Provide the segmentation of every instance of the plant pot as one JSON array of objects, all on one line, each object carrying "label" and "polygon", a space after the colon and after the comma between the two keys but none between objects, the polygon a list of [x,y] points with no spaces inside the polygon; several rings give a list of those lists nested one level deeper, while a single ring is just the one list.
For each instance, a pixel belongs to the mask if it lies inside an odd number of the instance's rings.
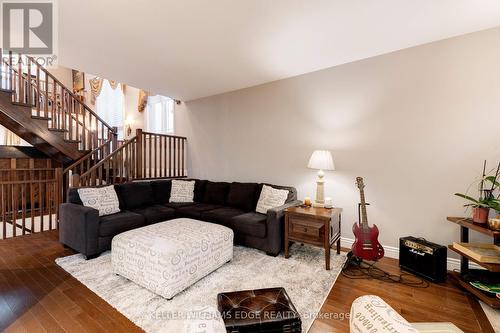
[{"label": "plant pot", "polygon": [[478,223],[483,223],[483,224],[488,222],[489,210],[489,208],[481,207],[475,207],[477,208],[473,208],[473,217],[472,215],[473,222]]}]

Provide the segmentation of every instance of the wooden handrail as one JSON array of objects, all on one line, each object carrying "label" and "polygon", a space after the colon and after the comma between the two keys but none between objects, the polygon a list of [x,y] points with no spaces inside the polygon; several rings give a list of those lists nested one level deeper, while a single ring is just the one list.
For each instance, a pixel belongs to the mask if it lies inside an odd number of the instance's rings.
[{"label": "wooden handrail", "polygon": [[90,186],[128,181],[138,179],[178,178],[187,177],[186,166],[186,146],[187,138],[180,136],[143,132],[138,128],[135,136],[128,140],[120,147],[115,150],[76,178],[75,183],[79,186]]},{"label": "wooden handrail", "polygon": [[35,183],[41,183],[54,182],[58,179],[54,178],[49,178],[51,179],[41,179],[43,180],[37,179],[22,180],[14,181],[4,181],[0,180],[0,185],[11,184],[16,184]]},{"label": "wooden handrail", "polygon": [[180,136],[165,134],[154,133],[150,132],[142,131],[142,134],[150,135],[154,136],[165,137],[177,138],[180,139],[187,140],[187,138],[183,136]]},{"label": "wooden handrail", "polygon": [[63,174],[65,174],[69,172],[70,170],[79,165],[91,157],[97,152],[102,149],[107,145],[111,144],[111,143],[113,140],[111,138],[107,140],[102,144],[88,153],[72,164],[63,170]]},{"label": "wooden handrail", "polygon": [[75,100],[76,100],[97,119],[107,127],[112,133],[114,128],[109,125],[90,108],[86,103],[82,102],[80,98],[77,96],[62,83],[53,75],[49,72],[37,62],[34,58],[27,56],[25,56],[38,66],[45,74],[51,78],[57,83]]},{"label": "wooden handrail", "polygon": [[130,139],[124,142],[120,147],[116,149],[105,158],[100,161],[80,176],[80,178],[84,178],[97,169],[105,163],[125,149],[125,148],[133,142],[137,142],[137,137],[135,136]]},{"label": "wooden handrail", "polygon": [[62,131],[66,140],[78,143],[78,149],[84,151],[93,150],[99,144],[99,140],[108,138],[117,134],[117,129],[112,127],[58,79],[41,65],[32,57],[19,54],[14,56],[10,50],[8,58],[4,57],[0,48],[0,52],[2,56],[0,76],[2,84],[1,88],[13,91],[13,103],[32,106],[34,112],[31,116],[47,119],[49,128]]}]

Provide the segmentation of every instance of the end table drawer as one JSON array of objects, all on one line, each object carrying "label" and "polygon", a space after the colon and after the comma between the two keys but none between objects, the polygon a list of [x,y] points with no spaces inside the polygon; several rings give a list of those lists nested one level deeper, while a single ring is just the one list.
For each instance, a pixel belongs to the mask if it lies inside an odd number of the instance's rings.
[{"label": "end table drawer", "polygon": [[313,239],[318,240],[323,237],[324,233],[324,223],[308,220],[303,219],[296,217],[291,217],[289,223],[289,232],[290,236],[295,237],[304,237]]}]

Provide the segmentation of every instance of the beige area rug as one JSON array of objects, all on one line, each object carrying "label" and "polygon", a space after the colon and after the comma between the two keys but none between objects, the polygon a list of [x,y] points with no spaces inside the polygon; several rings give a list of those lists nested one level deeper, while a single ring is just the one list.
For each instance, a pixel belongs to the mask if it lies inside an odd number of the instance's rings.
[{"label": "beige area rug", "polygon": [[291,256],[288,260],[281,255],[277,257],[271,257],[260,251],[235,245],[233,260],[199,281],[169,301],[126,279],[112,273],[110,252],[104,253],[96,259],[87,261],[79,254],[56,259],[56,263],[136,324],[147,332],[196,332],[202,327],[207,327],[206,332],[225,332],[217,307],[216,297],[219,292],[276,287],[284,287],[301,316],[303,332],[307,332],[341,271],[345,258],[345,254],[331,254],[331,271],[326,271],[324,265],[324,249],[305,245],[293,244],[290,250]]}]

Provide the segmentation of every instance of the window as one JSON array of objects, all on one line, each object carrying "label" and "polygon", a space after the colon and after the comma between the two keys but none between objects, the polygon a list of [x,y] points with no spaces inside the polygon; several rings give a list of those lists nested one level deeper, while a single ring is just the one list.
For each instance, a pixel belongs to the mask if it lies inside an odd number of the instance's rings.
[{"label": "window", "polygon": [[148,132],[163,134],[174,134],[174,100],[170,98],[163,96],[159,95],[149,96],[146,111],[146,128]]},{"label": "window", "polygon": [[102,88],[96,100],[96,110],[99,116],[108,124],[112,127],[118,127],[118,139],[122,140],[124,131],[124,97],[121,85],[120,83],[114,90],[109,83],[108,80],[104,80],[103,83]]}]

